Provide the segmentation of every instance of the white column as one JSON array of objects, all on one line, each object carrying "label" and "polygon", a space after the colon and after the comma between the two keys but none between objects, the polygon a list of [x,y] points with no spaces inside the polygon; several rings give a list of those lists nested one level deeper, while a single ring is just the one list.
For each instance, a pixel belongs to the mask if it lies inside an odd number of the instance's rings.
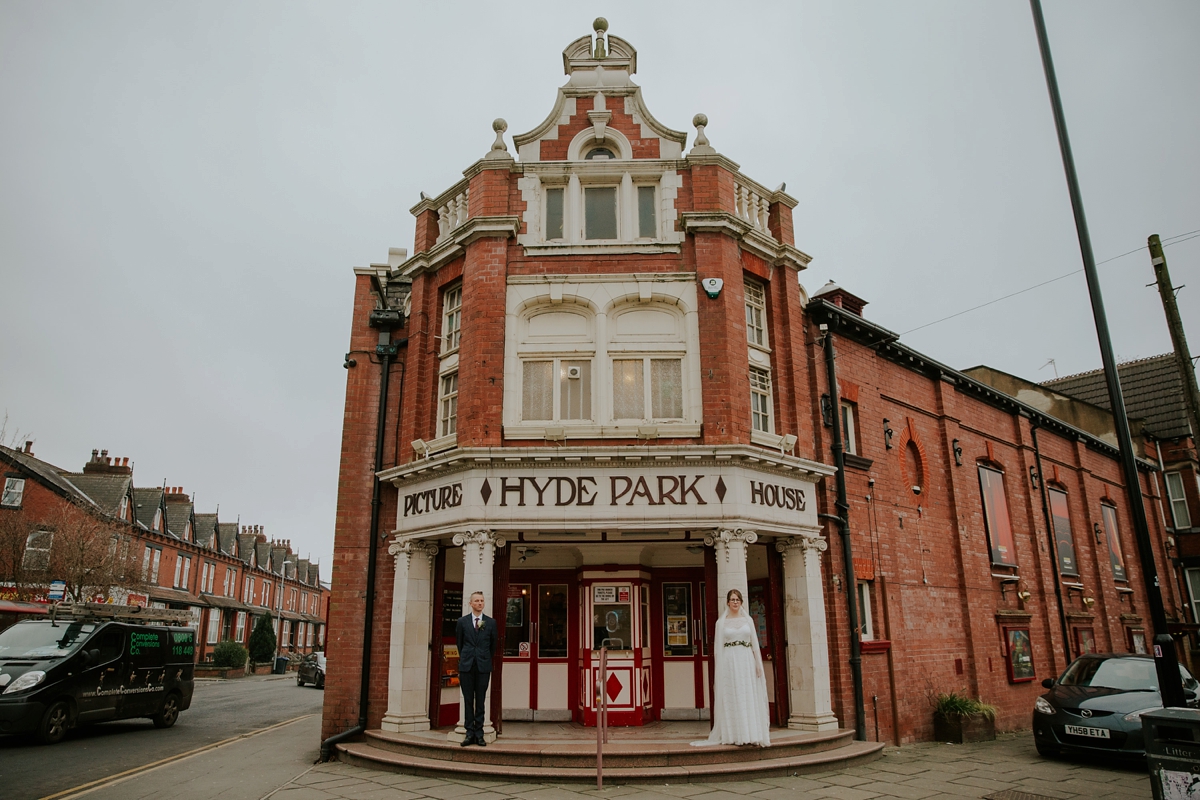
[{"label": "white column", "polygon": [[564,238],[571,243],[579,243],[582,239],[583,217],[583,190],[577,174],[573,171],[570,176],[564,198],[565,202],[564,215]]},{"label": "white column", "polygon": [[784,556],[785,620],[787,635],[787,666],[790,715],[787,727],[805,731],[816,732],[837,730],[839,724],[832,711],[826,618],[820,568],[820,553],[828,548],[826,541],[818,536],[809,537],[798,536],[776,541],[775,548]]},{"label": "white column", "polygon": [[[485,598],[484,614],[494,618],[493,607],[493,585],[495,549],[505,547],[505,539],[489,530],[476,530],[455,534],[452,541],[456,545],[462,547],[464,563],[463,592],[463,615],[468,613],[470,598],[474,592],[482,592]],[[485,702],[484,735],[485,741],[494,741],[496,736],[490,713],[490,698],[492,687],[490,683]],[[461,739],[465,734],[465,707],[460,695],[460,720],[454,731],[447,736],[451,740]],[[500,647],[498,642],[496,659],[501,656]]]},{"label": "white column", "polygon": [[757,541],[757,534],[753,531],[739,529],[735,530],[721,529],[705,536],[704,543],[715,548],[717,575],[717,599],[718,615],[724,613],[728,590],[737,588],[745,601],[748,595],[747,558],[747,546]]},{"label": "white column", "polygon": [[392,608],[388,682],[388,710],[381,723],[381,729],[394,732],[428,730],[430,726],[428,695],[430,684],[430,653],[432,602],[432,569],[438,548],[434,543],[418,541],[392,542],[388,549],[396,561]]}]

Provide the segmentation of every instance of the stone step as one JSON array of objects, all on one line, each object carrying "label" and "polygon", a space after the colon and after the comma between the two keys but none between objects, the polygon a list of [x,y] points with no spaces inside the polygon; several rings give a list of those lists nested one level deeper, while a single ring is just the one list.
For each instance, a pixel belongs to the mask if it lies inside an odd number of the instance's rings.
[{"label": "stone step", "polygon": [[[754,777],[780,777],[839,769],[870,762],[881,755],[884,743],[851,741],[833,749],[782,756],[771,749],[737,748],[740,753],[756,752],[770,757],[668,766],[611,766],[607,750],[605,755],[604,781],[611,784],[687,783],[742,780]],[[336,746],[339,760],[362,767],[430,777],[471,777],[527,783],[594,783],[596,779],[594,750],[590,766],[584,766],[581,758],[575,766],[538,766],[433,758],[383,749],[375,746],[377,738],[366,741],[341,743]],[[492,749],[471,747],[459,749],[474,754]]]},{"label": "stone step", "polygon": [[[434,760],[525,767],[567,768],[588,768],[595,763],[596,745],[594,738],[531,738],[511,739],[504,737],[483,748],[473,746],[464,748],[446,739],[444,734],[420,733],[394,733],[371,729],[366,735],[368,742],[375,748],[399,754]],[[726,746],[694,747],[690,745],[690,737],[644,737],[622,741],[611,738],[604,750],[605,764],[614,768],[681,767],[695,765],[780,759],[836,749],[852,742],[853,731],[843,729],[824,733],[803,733],[791,731],[773,731],[771,748]]]}]

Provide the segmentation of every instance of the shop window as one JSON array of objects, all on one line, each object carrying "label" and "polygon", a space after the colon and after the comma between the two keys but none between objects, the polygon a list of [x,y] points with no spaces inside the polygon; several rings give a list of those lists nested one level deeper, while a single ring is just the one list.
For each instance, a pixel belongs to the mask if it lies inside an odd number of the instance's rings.
[{"label": "shop window", "polygon": [[770,371],[755,367],[750,367],[750,374],[752,430],[767,433],[773,433],[772,412],[771,383]]},{"label": "shop window", "polygon": [[617,187],[587,187],[584,191],[584,238],[590,240],[617,240]]},{"label": "shop window", "polygon": [[999,470],[980,464],[978,468],[986,531],[992,564],[1016,567],[1016,552],[1004,483],[1004,474]]},{"label": "shop window", "polygon": [[746,327],[748,343],[755,346],[764,348],[768,347],[768,339],[765,324],[766,311],[765,292],[763,285],[759,282],[747,279],[745,283],[745,297]]},{"label": "shop window", "polygon": [[845,453],[854,455],[858,454],[857,439],[856,409],[855,404],[842,401],[840,405],[843,431],[843,447]]},{"label": "shop window", "polygon": [[32,532],[27,537],[22,562],[22,568],[27,571],[34,572],[46,571],[49,567],[50,556],[54,533],[50,531],[41,530]]},{"label": "shop window", "polygon": [[459,348],[461,335],[462,305],[462,287],[460,283],[444,291],[443,300],[442,352],[446,354]]},{"label": "shop window", "polygon": [[9,477],[5,478],[5,482],[2,496],[0,496],[0,506],[14,508],[19,508],[22,504],[25,479]]},{"label": "shop window", "polygon": [[682,360],[677,358],[663,359],[645,357],[633,359],[613,359],[613,418],[621,420],[677,420],[683,418]]},{"label": "shop window", "polygon": [[1067,493],[1058,488],[1049,488],[1047,491],[1060,575],[1066,576],[1077,577],[1079,573],[1073,541],[1071,526]]},{"label": "shop window", "polygon": [[1123,551],[1120,541],[1116,507],[1107,503],[1102,503],[1101,508],[1104,531],[1107,542],[1114,581],[1127,581],[1127,574],[1124,564]]},{"label": "shop window", "polygon": [[439,412],[440,436],[444,437],[456,434],[458,393],[458,372],[456,371],[441,377],[439,397]]},{"label": "shop window", "polygon": [[567,599],[569,589],[565,584],[541,585],[539,591],[538,654],[539,658],[565,658],[568,654],[567,623],[568,617]]},{"label": "shop window", "polygon": [[867,581],[859,581],[857,585],[857,594],[860,637],[862,641],[874,640],[876,638],[873,623],[871,596],[871,583]]},{"label": "shop window", "polygon": [[1175,529],[1191,527],[1190,513],[1187,504],[1182,473],[1178,472],[1167,472],[1165,476],[1166,488]]}]

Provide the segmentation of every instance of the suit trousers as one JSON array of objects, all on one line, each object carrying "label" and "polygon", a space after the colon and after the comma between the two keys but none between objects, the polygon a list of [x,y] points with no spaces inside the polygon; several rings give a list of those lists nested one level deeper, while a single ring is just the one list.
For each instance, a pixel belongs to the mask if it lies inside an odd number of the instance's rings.
[{"label": "suit trousers", "polygon": [[464,702],[464,726],[467,738],[483,739],[483,728],[485,716],[485,705],[491,672],[481,672],[474,670],[459,673],[460,686]]}]

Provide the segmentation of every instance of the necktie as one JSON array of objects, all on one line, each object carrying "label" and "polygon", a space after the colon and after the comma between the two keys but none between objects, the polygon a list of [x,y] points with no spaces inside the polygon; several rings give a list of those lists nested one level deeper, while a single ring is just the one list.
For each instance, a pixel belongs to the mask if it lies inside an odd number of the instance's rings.
[{"label": "necktie", "polygon": [[481,618],[476,618],[475,621],[475,627],[478,631],[481,627],[481,622],[482,622]]}]

